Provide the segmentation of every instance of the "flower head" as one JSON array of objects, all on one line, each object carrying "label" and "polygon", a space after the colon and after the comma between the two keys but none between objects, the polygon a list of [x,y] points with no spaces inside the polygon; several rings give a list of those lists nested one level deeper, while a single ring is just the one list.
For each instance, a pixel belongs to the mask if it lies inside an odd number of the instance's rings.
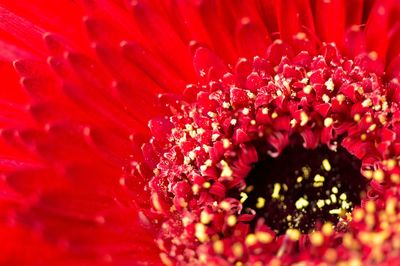
[{"label": "flower head", "polygon": [[399,186],[400,180],[399,151],[399,49],[399,5],[395,0],[369,1],[128,1],[63,1],[59,5],[36,1],[22,4],[4,0],[0,5],[0,34],[2,81],[7,88],[0,91],[2,118],[0,154],[2,184],[0,216],[2,238],[7,239],[2,263],[52,262],[57,263],[171,264],[271,265],[308,264],[371,264],[394,265],[399,262]]}]

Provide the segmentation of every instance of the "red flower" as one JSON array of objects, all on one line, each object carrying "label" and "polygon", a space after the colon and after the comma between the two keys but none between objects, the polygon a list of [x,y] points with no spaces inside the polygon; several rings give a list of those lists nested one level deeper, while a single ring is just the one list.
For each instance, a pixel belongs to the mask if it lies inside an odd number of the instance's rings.
[{"label": "red flower", "polygon": [[287,265],[292,264],[397,265],[400,261],[399,203],[400,197],[400,151],[399,18],[400,6],[396,0],[368,1],[321,0],[311,1],[122,1],[4,1],[0,3],[1,128],[0,149],[1,180],[0,235],[2,240],[0,264],[50,264],[73,265],[110,263],[115,265],[202,264],[229,265]]}]

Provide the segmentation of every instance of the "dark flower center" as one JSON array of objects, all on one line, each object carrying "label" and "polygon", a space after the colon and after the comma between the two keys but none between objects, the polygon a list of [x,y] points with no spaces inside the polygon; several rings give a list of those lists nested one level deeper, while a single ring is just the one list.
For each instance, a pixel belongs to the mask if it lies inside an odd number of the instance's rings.
[{"label": "dark flower center", "polygon": [[304,233],[308,233],[316,227],[316,223],[331,222],[336,225],[340,218],[352,211],[353,207],[361,203],[361,194],[365,190],[367,179],[360,174],[361,162],[342,148],[338,146],[337,151],[333,151],[322,145],[312,150],[303,148],[299,141],[293,141],[276,159],[266,155],[260,158],[246,179],[247,187],[241,198],[245,208],[250,208],[256,211],[256,217],[253,222],[254,224],[260,217],[264,219],[266,224],[279,234],[284,234],[288,228],[295,228]]}]

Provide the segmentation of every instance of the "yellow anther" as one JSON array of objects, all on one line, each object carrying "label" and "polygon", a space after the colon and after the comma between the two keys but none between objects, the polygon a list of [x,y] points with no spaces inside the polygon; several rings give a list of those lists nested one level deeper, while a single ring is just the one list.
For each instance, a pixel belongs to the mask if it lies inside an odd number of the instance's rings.
[{"label": "yellow anther", "polygon": [[213,217],[212,215],[205,211],[202,211],[200,215],[200,222],[204,224],[209,224],[211,221]]},{"label": "yellow anther", "polygon": [[227,225],[231,227],[235,226],[237,222],[237,219],[235,215],[230,215],[229,217],[228,215],[227,221]]},{"label": "yellow anther", "polygon": [[213,247],[214,251],[218,254],[222,254],[224,251],[224,246],[222,241],[220,240],[215,240],[217,241],[213,242]]},{"label": "yellow anther", "polygon": [[233,254],[237,257],[239,258],[243,256],[243,247],[241,243],[235,243],[234,245],[233,243],[232,250]]},{"label": "yellow anther", "polygon": [[328,222],[326,224],[325,222],[323,226],[322,227],[322,231],[324,235],[329,236],[333,234],[334,230],[334,225],[332,223]]},{"label": "yellow anther", "polygon": [[320,182],[321,183],[325,181],[325,177],[318,174],[316,176],[315,174],[314,181],[316,182]]},{"label": "yellow anther", "polygon": [[365,213],[363,209],[359,208],[358,208],[353,211],[353,219],[355,222],[359,222],[363,220],[365,216]]},{"label": "yellow anther", "polygon": [[309,204],[309,202],[305,199],[302,197],[301,197],[296,201],[295,205],[297,209],[303,209],[303,208],[308,206]]},{"label": "yellow anther", "polygon": [[244,192],[241,192],[240,195],[241,199],[240,200],[241,203],[243,203],[248,199],[248,195]]},{"label": "yellow anther", "polygon": [[308,115],[304,112],[301,112],[300,115],[300,125],[302,126],[306,125],[309,120],[309,119]]},{"label": "yellow anther", "polygon": [[317,247],[322,245],[324,241],[324,237],[321,232],[313,232],[310,236],[310,240],[312,244],[312,245],[317,246]]},{"label": "yellow anther", "polygon": [[276,199],[279,198],[279,194],[281,187],[282,186],[278,183],[275,183],[274,185],[274,189],[272,194],[271,196]]},{"label": "yellow anther", "polygon": [[328,159],[325,159],[322,161],[322,165],[325,171],[331,171],[332,168],[331,167],[330,163]]},{"label": "yellow anther", "polygon": [[197,223],[195,226],[195,235],[200,242],[205,242],[209,239],[207,234],[206,233],[206,226],[201,223]]},{"label": "yellow anther", "polygon": [[260,197],[257,198],[256,208],[260,209],[264,207],[265,205],[266,200],[264,198]]},{"label": "yellow anther", "polygon": [[298,241],[301,235],[300,231],[296,229],[288,229],[286,232],[286,233],[290,240],[294,241]]},{"label": "yellow anther", "polygon": [[270,234],[266,232],[257,232],[256,235],[257,240],[261,243],[265,244],[269,243],[273,240],[273,236]]},{"label": "yellow anther", "polygon": [[247,246],[251,246],[257,243],[257,239],[255,235],[253,234],[249,234],[246,236],[245,243]]},{"label": "yellow anther", "polygon": [[372,213],[375,212],[376,207],[374,202],[372,201],[367,201],[365,207],[365,208],[368,213]]}]

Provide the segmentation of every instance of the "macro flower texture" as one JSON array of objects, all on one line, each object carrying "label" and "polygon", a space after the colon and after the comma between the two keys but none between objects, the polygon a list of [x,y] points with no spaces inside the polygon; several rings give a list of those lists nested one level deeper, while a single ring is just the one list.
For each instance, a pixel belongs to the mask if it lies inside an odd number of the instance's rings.
[{"label": "macro flower texture", "polygon": [[28,1],[0,0],[0,265],[220,265],[323,266],[400,265],[400,2],[396,0],[92,0]]}]

